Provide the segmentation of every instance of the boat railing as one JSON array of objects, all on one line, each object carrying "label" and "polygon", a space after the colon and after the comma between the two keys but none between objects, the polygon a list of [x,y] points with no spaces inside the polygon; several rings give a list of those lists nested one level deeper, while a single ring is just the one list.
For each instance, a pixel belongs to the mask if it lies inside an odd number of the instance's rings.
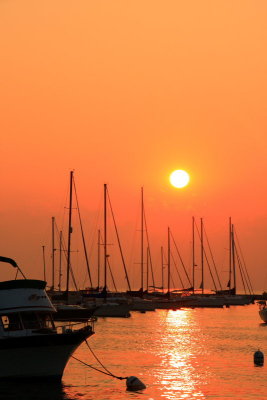
[{"label": "boat railing", "polygon": [[88,319],[88,318],[83,319],[79,318],[77,321],[71,320],[73,321],[60,321],[60,325],[59,323],[55,323],[56,332],[60,334],[65,333],[69,333],[74,332],[83,328],[87,328],[90,327],[94,332],[94,323],[97,319],[96,318],[92,318]]},{"label": "boat railing", "polygon": [[90,329],[94,332],[94,322],[98,319],[94,318],[81,320],[75,321],[67,321],[63,322],[63,321],[59,324],[55,323],[55,325],[48,326],[44,327],[24,328],[22,326],[18,327],[16,323],[9,323],[9,325],[2,324],[2,337],[14,337],[23,335],[24,336],[30,336],[33,334],[50,334],[55,333],[59,334],[75,332],[81,329]]}]

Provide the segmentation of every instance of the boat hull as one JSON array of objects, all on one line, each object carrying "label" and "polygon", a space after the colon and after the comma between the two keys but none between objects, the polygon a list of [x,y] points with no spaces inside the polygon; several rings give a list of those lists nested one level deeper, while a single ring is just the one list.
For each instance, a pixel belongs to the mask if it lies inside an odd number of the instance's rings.
[{"label": "boat hull", "polygon": [[259,310],[259,315],[263,322],[267,323],[267,308],[262,308],[264,309]]},{"label": "boat hull", "polygon": [[94,311],[93,316],[100,317],[102,317],[127,318],[131,316],[130,311],[129,313],[130,308],[128,304],[119,304],[105,303],[101,305]]},{"label": "boat hull", "polygon": [[20,337],[14,337],[4,338],[0,340],[0,379],[10,379],[15,380],[19,379],[54,380],[60,381],[69,359],[78,346],[86,339],[94,333],[91,329],[83,329],[69,333],[53,334],[48,334]]}]

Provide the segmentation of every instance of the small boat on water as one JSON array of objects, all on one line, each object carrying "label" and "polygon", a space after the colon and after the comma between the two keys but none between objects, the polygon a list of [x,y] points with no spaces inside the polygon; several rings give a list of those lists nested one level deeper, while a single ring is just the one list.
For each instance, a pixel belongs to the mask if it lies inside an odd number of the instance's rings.
[{"label": "small boat on water", "polygon": [[267,307],[266,300],[261,300],[257,302],[259,306],[259,315],[263,322],[267,323]]},{"label": "small boat on water", "polygon": [[[60,326],[55,325],[53,316],[56,312],[55,308],[48,297],[45,290],[46,282],[41,280],[26,279],[24,276],[24,279],[12,280],[0,282],[0,380],[15,379],[31,380],[40,379],[61,380],[65,368],[71,356],[80,344],[86,339],[94,334],[93,327],[93,323],[87,320],[82,324],[71,324]],[[0,261],[9,263],[14,267],[18,267],[15,261],[9,258],[4,257],[0,257]]]}]

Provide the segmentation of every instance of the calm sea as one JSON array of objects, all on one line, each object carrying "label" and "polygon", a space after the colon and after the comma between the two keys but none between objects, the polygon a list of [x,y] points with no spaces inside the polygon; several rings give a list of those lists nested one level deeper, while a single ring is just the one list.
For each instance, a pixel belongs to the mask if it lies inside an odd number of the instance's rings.
[{"label": "calm sea", "polygon": [[[219,309],[188,309],[173,311],[162,310],[144,313],[133,312],[129,319],[99,318],[95,325],[95,335],[89,339],[90,346],[105,367],[115,375],[122,377],[135,376],[145,383],[146,389],[139,392],[130,392],[126,390],[126,382],[104,375],[85,366],[73,359],[70,360],[65,370],[62,385],[35,384],[0,384],[0,399],[32,400],[157,400],[192,399],[196,400],[211,399],[267,399],[267,325],[260,323],[257,304]],[[96,368],[101,368],[84,343],[73,355]],[[253,355],[259,348],[266,356],[266,364],[261,367],[254,366]]]}]

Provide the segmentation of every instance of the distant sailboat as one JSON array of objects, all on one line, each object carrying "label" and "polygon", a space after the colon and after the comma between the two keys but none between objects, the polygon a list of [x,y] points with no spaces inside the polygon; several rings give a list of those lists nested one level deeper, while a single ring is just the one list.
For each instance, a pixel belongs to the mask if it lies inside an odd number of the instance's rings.
[{"label": "distant sailboat", "polygon": [[104,234],[103,232],[104,238],[103,246],[104,252],[104,284],[102,292],[102,296],[95,296],[94,298],[94,293],[92,293],[88,296],[83,298],[83,304],[86,306],[91,306],[92,300],[97,307],[93,315],[97,317],[130,317],[131,315],[129,311],[130,308],[127,302],[119,303],[117,298],[113,297],[108,291],[107,273],[109,260],[108,259],[109,255],[107,253],[107,194],[107,184],[104,184],[104,228],[103,226]]}]

